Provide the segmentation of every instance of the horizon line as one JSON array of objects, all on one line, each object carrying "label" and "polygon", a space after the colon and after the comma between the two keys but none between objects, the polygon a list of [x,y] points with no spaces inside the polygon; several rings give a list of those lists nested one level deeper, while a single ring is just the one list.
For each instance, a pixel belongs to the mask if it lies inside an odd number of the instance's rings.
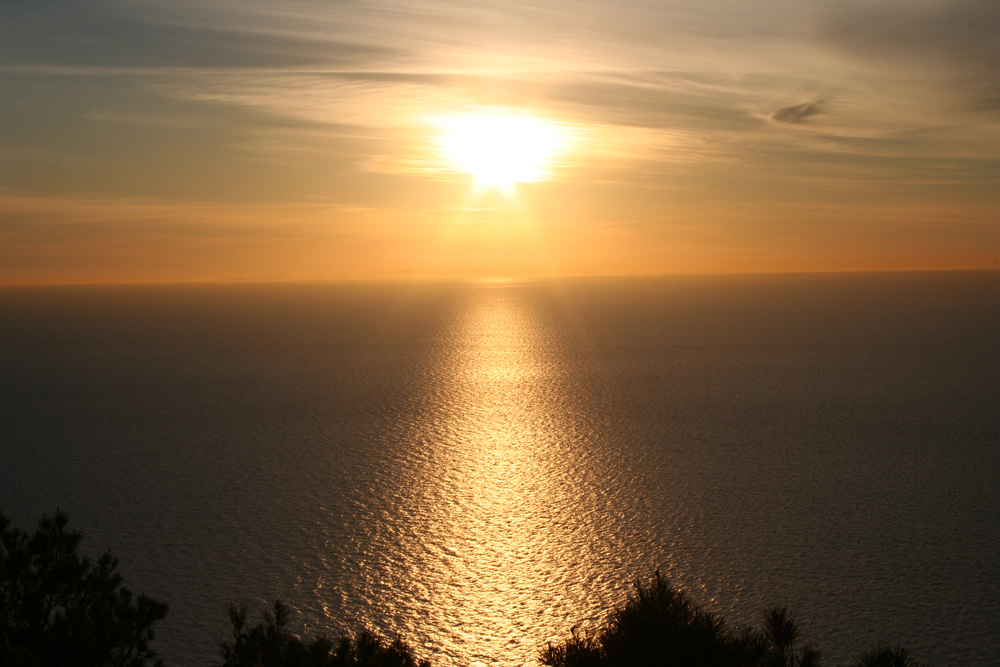
[{"label": "horizon line", "polygon": [[460,277],[444,275],[432,276],[361,276],[337,278],[269,278],[259,277],[180,280],[146,280],[51,282],[0,282],[0,288],[65,287],[219,286],[254,285],[309,285],[336,284],[340,285],[402,283],[456,283],[479,284],[534,283],[565,280],[612,279],[758,277],[844,275],[940,274],[1000,273],[1000,266],[995,267],[951,268],[920,268],[789,270],[714,272],[637,273],[544,274],[497,276]]}]

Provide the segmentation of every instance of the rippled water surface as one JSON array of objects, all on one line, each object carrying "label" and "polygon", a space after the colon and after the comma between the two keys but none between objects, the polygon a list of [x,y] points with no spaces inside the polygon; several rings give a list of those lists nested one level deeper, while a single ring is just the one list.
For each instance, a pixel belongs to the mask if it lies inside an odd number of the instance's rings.
[{"label": "rippled water surface", "polygon": [[544,642],[564,638],[573,626],[594,626],[627,594],[630,580],[659,568],[697,600],[736,623],[753,623],[768,603],[789,603],[805,635],[834,664],[878,641],[900,642],[931,664],[1000,664],[1000,275],[995,273],[606,280],[452,285],[325,285],[27,288],[0,289],[0,508],[22,528],[59,506],[84,533],[90,554],[112,548],[130,585],[171,604],[156,643],[171,665],[213,664],[227,629],[225,609],[230,600],[256,606],[280,596],[298,611],[295,631],[332,634],[364,624],[390,636],[400,634],[437,665],[533,665]]}]

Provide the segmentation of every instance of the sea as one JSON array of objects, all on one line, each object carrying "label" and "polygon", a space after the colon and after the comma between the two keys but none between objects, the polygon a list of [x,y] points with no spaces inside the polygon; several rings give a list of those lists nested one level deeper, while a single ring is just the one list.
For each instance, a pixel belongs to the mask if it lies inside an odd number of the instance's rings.
[{"label": "sea", "polygon": [[871,645],[900,644],[924,665],[1000,665],[1000,271],[573,279],[531,281],[0,287],[0,512],[28,531],[43,513],[67,512],[91,558],[111,549],[128,586],[170,605],[153,644],[169,665],[219,665],[219,643],[229,636],[228,605],[246,603],[255,617],[277,598],[290,605],[294,633],[335,637],[365,627],[387,638],[400,638],[440,667],[535,666],[544,645],[599,628],[635,586],[657,571],[700,606],[722,615],[731,627],[757,625],[769,605],[787,605],[805,642],[821,650],[827,665],[844,664]]}]

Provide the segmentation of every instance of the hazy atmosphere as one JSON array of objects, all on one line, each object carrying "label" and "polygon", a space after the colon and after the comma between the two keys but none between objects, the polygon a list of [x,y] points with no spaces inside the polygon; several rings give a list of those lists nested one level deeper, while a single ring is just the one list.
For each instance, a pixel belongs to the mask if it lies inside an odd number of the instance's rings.
[{"label": "hazy atmosphere", "polygon": [[195,666],[268,667],[920,667],[1000,666],[1000,0],[508,0],[0,0],[0,663],[5,667]]},{"label": "hazy atmosphere", "polygon": [[969,268],[1000,267],[1000,41],[1000,5],[991,0],[688,2],[656,1],[421,2],[103,1],[83,3],[10,1],[0,9],[0,283],[31,283],[519,276]]}]

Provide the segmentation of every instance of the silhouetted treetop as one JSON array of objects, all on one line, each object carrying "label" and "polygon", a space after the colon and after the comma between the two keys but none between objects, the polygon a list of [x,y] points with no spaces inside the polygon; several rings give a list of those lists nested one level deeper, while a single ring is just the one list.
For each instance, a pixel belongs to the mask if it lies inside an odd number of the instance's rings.
[{"label": "silhouetted treetop", "polygon": [[[681,592],[670,587],[657,570],[648,585],[637,580],[632,594],[624,604],[614,610],[606,624],[595,632],[579,634],[574,628],[569,639],[558,645],[548,645],[539,656],[543,664],[553,667],[820,667],[820,653],[808,645],[796,648],[800,630],[785,607],[771,607],[765,611],[760,629],[748,628],[729,630],[722,619],[697,607]],[[915,667],[905,649],[874,648],[855,660],[854,667]]]},{"label": "silhouetted treetop", "polygon": [[153,624],[166,616],[168,606],[143,595],[136,597],[122,585],[122,578],[116,571],[119,561],[108,551],[94,562],[76,553],[82,538],[79,532],[67,528],[68,520],[65,513],[57,512],[53,519],[43,515],[33,536],[10,526],[10,521],[0,512],[0,664],[21,667],[141,667],[161,664],[151,646],[154,635]]},{"label": "silhouetted treetop", "polygon": [[308,642],[291,633],[286,627],[289,614],[288,607],[278,599],[273,606],[273,610],[264,610],[261,621],[254,625],[247,625],[248,610],[245,605],[229,605],[229,615],[232,627],[231,639],[221,642],[221,652],[225,667],[431,667],[428,661],[418,662],[409,647],[399,639],[387,644],[366,630],[362,630],[356,637],[342,636],[336,645],[324,636],[319,636]]}]

